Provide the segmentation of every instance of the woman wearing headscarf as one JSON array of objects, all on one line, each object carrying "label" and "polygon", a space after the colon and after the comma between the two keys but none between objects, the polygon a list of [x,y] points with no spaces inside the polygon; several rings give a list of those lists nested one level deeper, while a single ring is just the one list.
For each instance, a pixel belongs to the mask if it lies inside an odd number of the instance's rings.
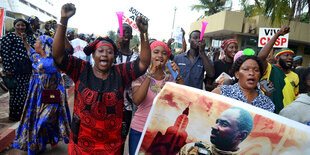
[{"label": "woman wearing headscarf", "polygon": [[31,27],[34,34],[33,33],[33,37],[37,38],[38,37],[42,35],[42,32],[39,31],[40,27],[39,18],[35,16],[30,16],[27,21],[28,21]]},{"label": "woman wearing headscarf", "polygon": [[65,40],[67,24],[70,17],[74,15],[76,10],[74,4],[68,3],[62,7],[60,23],[56,32],[53,47],[53,56],[55,61],[59,68],[71,78],[75,84],[75,93],[73,117],[71,128],[69,148],[69,154],[123,154],[126,137],[126,125],[123,125],[124,117],[123,113],[124,89],[127,85],[145,72],[150,63],[150,47],[148,43],[147,29],[148,25],[146,20],[139,17],[135,19],[140,32],[141,46],[141,50],[140,58],[134,61],[116,65],[112,65],[118,53],[115,43],[110,38],[99,38],[84,48],[85,55],[93,54],[94,66],[91,66],[89,62],[83,60],[66,54],[65,51]]},{"label": "woman wearing headscarf", "polygon": [[222,59],[220,59],[214,62],[214,68],[215,74],[213,78],[205,78],[206,85],[206,89],[210,91],[212,90],[220,84],[216,82],[215,83],[215,79],[219,77],[221,73],[225,72],[226,73],[231,76],[233,76],[232,69],[231,69],[233,62],[234,56],[238,51],[238,42],[234,39],[227,39],[222,42],[221,47],[225,54],[224,58]]},{"label": "woman wearing headscarf", "polygon": [[[63,81],[60,74],[55,66],[53,58],[51,54],[53,38],[43,35],[39,37],[34,45],[34,49],[29,46],[25,40],[25,37],[23,40],[28,52],[29,57],[32,62],[33,72],[23,113],[19,126],[17,130],[15,140],[12,147],[25,151],[28,151],[28,155],[36,154],[46,149],[47,144],[51,144],[52,147],[57,146],[58,142],[63,140],[65,143],[69,143],[70,125],[71,120],[69,108],[66,99],[66,94]],[[47,95],[54,95],[53,97],[60,100],[49,102],[48,100],[44,100]],[[45,94],[44,90],[54,90],[60,93],[58,94]]]},{"label": "woman wearing headscarf", "polygon": [[26,33],[26,41],[30,46],[34,46],[35,39],[32,35],[32,31],[30,26],[28,22],[22,19],[16,19],[14,22],[14,27],[15,31],[7,34],[2,38],[0,52],[3,59],[3,67],[7,86],[10,85],[9,91],[10,97],[9,105],[10,105],[9,119],[12,121],[19,121],[22,114],[23,109],[29,86],[29,82],[32,70],[31,62],[29,58],[21,36],[22,33]]},{"label": "woman wearing headscarf", "polygon": [[[133,101],[136,106],[138,106],[138,110],[135,113],[131,124],[131,128],[129,138],[129,149],[130,155],[134,155],[140,138],[148,115],[152,106],[153,101],[155,97],[160,91],[162,89],[166,82],[174,82],[184,84],[183,80],[179,74],[175,81],[171,73],[165,71],[165,65],[170,58],[171,52],[167,45],[163,42],[159,41],[155,41],[150,45],[151,49],[151,66],[144,75],[140,77],[132,83],[133,93]],[[171,60],[171,67],[174,71],[178,71],[180,73],[178,66]]]}]

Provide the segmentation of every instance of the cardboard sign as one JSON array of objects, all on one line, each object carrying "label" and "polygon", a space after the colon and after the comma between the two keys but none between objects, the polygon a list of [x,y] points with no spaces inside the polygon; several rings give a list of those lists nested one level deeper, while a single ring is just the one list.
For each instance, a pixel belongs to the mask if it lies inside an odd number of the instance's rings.
[{"label": "cardboard sign", "polygon": [[[267,43],[280,29],[281,28],[260,28],[259,30],[259,34],[258,47],[264,47]],[[283,36],[279,36],[279,37],[276,41],[273,47],[278,48],[286,48],[288,47],[289,35],[290,34],[287,34]]]},{"label": "cardboard sign", "polygon": [[[268,155],[287,154],[310,154],[310,127],[300,123],[243,102],[230,98],[202,90],[186,86],[168,82],[154,100],[153,105],[149,114],[143,131],[137,149],[136,154],[155,154],[157,153],[171,155],[177,154],[181,151],[192,150],[195,152],[194,144],[200,148],[195,151],[210,152],[214,155],[217,147],[221,145],[234,148],[234,142],[238,141],[237,150],[241,155],[254,154]],[[195,144],[208,144],[207,147]]]},{"label": "cardboard sign", "polygon": [[126,23],[130,25],[135,31],[139,32],[139,30],[135,22],[136,17],[141,16],[147,20],[149,22],[150,19],[143,14],[138,10],[133,7],[130,7],[128,10],[124,11],[124,14],[122,19],[123,23]]}]

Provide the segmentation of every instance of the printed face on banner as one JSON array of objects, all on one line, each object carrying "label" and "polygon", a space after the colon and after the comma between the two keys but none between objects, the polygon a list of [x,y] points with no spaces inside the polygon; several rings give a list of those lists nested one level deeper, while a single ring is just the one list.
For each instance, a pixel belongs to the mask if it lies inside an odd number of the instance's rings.
[{"label": "printed face on banner", "polygon": [[155,154],[160,152],[160,154],[176,154],[180,152],[194,150],[206,151],[210,152],[222,150],[241,153],[240,154],[297,154],[310,154],[310,134],[309,127],[299,123],[258,108],[251,106],[239,101],[211,93],[172,83],[166,83],[164,87],[155,100],[137,149],[138,154]]},{"label": "printed face on banner", "polygon": [[123,23],[126,23],[130,25],[135,31],[139,32],[139,30],[135,22],[136,17],[140,16],[144,18],[149,22],[150,19],[140,12],[140,11],[133,7],[130,7],[129,9],[125,11],[122,19]]},{"label": "printed face on banner", "polygon": [[[280,29],[281,28],[260,28],[259,30],[259,34],[258,47],[264,47],[267,43]],[[279,36],[279,37],[276,41],[273,47],[278,48],[286,48],[288,47],[289,35],[290,34],[287,34],[283,36]]]}]

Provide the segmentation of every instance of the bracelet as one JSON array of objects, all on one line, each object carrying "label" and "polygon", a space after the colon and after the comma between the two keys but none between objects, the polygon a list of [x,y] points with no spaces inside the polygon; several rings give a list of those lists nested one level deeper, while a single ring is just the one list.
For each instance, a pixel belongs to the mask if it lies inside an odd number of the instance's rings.
[{"label": "bracelet", "polygon": [[62,26],[66,28],[67,28],[67,26],[61,23],[58,23],[58,25]]},{"label": "bracelet", "polygon": [[154,78],[154,74],[149,72],[145,72],[147,73],[145,75],[149,78],[151,79]]}]

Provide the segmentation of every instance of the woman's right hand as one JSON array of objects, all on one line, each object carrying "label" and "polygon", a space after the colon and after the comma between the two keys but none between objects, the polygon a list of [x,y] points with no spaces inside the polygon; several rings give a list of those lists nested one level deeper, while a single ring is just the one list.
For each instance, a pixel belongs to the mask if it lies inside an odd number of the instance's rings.
[{"label": "woman's right hand", "polygon": [[71,3],[66,3],[68,4],[64,4],[62,7],[61,12],[61,18],[65,18],[68,19],[70,18],[75,14],[76,10],[75,5]]},{"label": "woman's right hand", "polygon": [[153,75],[157,70],[159,70],[160,67],[164,65],[163,62],[155,60],[155,62],[152,62],[150,71]]}]

